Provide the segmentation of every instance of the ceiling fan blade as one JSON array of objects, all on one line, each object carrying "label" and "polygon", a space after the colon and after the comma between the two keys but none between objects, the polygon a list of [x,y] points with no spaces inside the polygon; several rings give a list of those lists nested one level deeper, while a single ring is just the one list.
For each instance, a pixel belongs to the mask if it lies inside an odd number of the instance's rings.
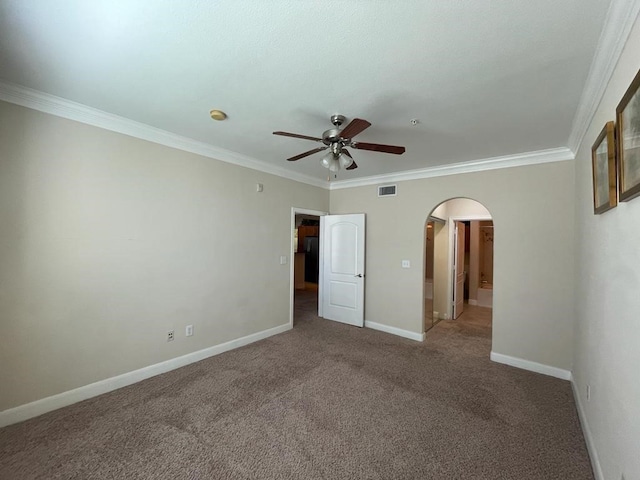
[{"label": "ceiling fan blade", "polygon": [[303,139],[307,140],[318,141],[322,141],[322,139],[320,138],[303,135],[292,133],[280,131],[273,132],[274,135],[277,135],[290,137]]},{"label": "ceiling fan blade", "polygon": [[352,170],[358,168],[358,167],[355,161],[349,151],[345,149],[342,149],[342,152],[347,156],[353,160],[353,161],[350,166],[345,169],[347,170]]},{"label": "ceiling fan blade", "polygon": [[305,157],[324,150],[328,148],[328,146],[322,146],[324,147],[319,147],[287,159],[289,161],[295,161]]},{"label": "ceiling fan blade", "polygon": [[405,147],[399,146],[388,145],[359,142],[355,143],[355,142],[350,146],[353,148],[393,154],[399,155],[405,153]]},{"label": "ceiling fan blade", "polygon": [[371,126],[371,123],[365,120],[357,118],[354,118],[341,132],[340,134],[342,138],[352,138]]}]

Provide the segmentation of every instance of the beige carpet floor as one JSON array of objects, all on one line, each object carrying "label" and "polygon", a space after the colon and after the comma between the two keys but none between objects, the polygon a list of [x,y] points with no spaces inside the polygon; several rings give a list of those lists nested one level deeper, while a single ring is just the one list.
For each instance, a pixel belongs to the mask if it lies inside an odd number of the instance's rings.
[{"label": "beige carpet floor", "polygon": [[296,326],[289,332],[110,393],[0,430],[0,477],[5,479],[511,479],[515,480],[540,479],[584,480],[593,478],[569,383],[490,362],[490,329],[480,324],[443,322],[434,327],[423,344],[368,329],[358,329],[315,317],[312,295],[297,300]]}]

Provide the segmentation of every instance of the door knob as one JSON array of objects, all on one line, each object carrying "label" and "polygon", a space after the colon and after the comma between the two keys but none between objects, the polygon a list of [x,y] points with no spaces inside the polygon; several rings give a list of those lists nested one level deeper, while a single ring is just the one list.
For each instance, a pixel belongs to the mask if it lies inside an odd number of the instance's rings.
[{"label": "door knob", "polygon": [[354,275],[354,277],[362,278],[364,276],[361,274],[356,274],[358,275]]}]

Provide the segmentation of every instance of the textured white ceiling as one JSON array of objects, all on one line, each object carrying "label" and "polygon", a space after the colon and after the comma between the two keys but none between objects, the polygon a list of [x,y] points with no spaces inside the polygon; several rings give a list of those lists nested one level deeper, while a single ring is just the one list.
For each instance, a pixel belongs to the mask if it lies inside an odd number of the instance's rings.
[{"label": "textured white ceiling", "polygon": [[[336,113],[367,119],[374,125],[356,138],[360,141],[404,145],[408,151],[402,156],[353,150],[359,169],[338,174],[339,179],[355,178],[566,146],[573,120],[610,0],[468,0],[464,1],[386,0],[253,0],[178,0],[0,0],[0,78],[74,101],[320,179],[327,177],[327,170],[319,166],[320,153],[290,164],[284,159],[315,147],[316,143],[271,135],[275,129],[317,136],[330,127],[329,116]],[[230,117],[223,123],[209,119],[210,108],[223,109]],[[417,127],[410,126],[412,117],[421,120]]]}]

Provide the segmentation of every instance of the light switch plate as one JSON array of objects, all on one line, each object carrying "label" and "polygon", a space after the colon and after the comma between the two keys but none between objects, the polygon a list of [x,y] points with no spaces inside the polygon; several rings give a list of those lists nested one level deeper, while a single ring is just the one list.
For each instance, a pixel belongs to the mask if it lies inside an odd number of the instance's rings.
[{"label": "light switch plate", "polygon": [[280,265],[286,265],[287,263],[287,257],[285,256],[280,256]]}]

